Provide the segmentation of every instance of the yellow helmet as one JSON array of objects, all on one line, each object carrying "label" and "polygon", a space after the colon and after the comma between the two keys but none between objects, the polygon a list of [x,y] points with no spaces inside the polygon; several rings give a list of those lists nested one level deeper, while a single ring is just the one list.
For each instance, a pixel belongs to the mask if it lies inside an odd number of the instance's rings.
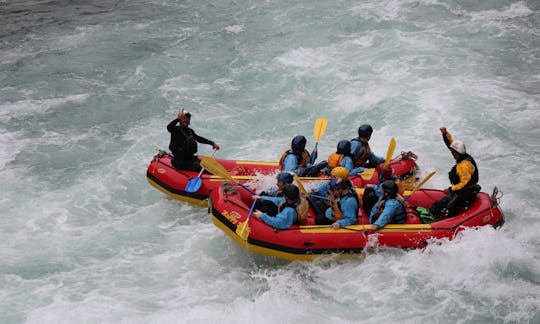
[{"label": "yellow helmet", "polygon": [[344,167],[339,166],[337,167],[336,167],[331,170],[331,174],[333,177],[340,178],[344,180],[348,179],[349,175],[349,171]]}]

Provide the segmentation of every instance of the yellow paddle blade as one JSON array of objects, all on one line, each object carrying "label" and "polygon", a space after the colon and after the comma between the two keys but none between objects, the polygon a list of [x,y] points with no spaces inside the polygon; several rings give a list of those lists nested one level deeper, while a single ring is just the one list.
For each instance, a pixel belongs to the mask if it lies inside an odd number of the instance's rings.
[{"label": "yellow paddle blade", "polygon": [[413,194],[423,186],[423,185],[437,172],[433,171],[424,178],[413,190],[411,194],[411,195]]},{"label": "yellow paddle blade", "polygon": [[232,181],[236,183],[236,182],[224,167],[218,162],[214,159],[206,156],[201,159],[201,166],[213,174],[220,177],[225,178]]},{"label": "yellow paddle blade", "polygon": [[386,168],[392,158],[396,146],[396,142],[394,138],[392,137],[389,145],[385,159],[383,170]]},{"label": "yellow paddle blade", "polygon": [[314,128],[314,138],[317,143],[325,132],[327,127],[328,121],[328,119],[326,118],[318,118],[315,123]]},{"label": "yellow paddle blade", "polygon": [[237,227],[236,230],[236,234],[243,240],[247,240],[248,237],[250,232],[250,228],[248,225],[248,223],[249,219],[245,221],[240,223]]},{"label": "yellow paddle blade", "polygon": [[301,180],[298,176],[297,174],[293,173],[293,177],[296,182],[299,189],[299,190],[307,196],[309,196],[309,194],[303,185]]}]

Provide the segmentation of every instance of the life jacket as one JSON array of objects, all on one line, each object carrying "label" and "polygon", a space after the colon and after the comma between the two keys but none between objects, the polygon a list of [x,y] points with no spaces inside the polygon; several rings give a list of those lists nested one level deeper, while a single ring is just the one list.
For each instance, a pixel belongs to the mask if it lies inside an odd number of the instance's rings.
[{"label": "life jacket", "polygon": [[[361,205],[360,206],[360,201],[356,192],[354,188],[349,188],[346,194],[345,195],[340,197],[340,200],[347,197],[351,197],[355,199],[357,203],[357,207],[355,211],[355,215],[358,216],[359,209]],[[340,203],[337,204],[338,211],[334,210],[336,208],[334,204],[332,206],[333,211],[332,214],[336,219],[341,219],[344,217],[343,216]],[[335,217],[334,215],[337,214],[342,216],[339,217]]]},{"label": "life jacket", "polygon": [[297,160],[297,165],[301,167],[305,168],[307,164],[311,162],[310,153],[306,150],[304,150],[301,155],[296,152],[292,150],[286,150],[282,155],[280,159],[279,164],[282,168],[283,167],[283,163],[288,154],[294,154]]},{"label": "life jacket", "polygon": [[393,215],[392,218],[389,223],[398,224],[404,224],[406,220],[406,209],[404,203],[402,199],[398,197],[394,197],[396,198],[390,198],[384,199],[379,202],[377,206],[377,212],[373,217],[371,221],[371,223],[375,223],[382,213],[384,209],[386,201],[390,199],[396,199],[401,205],[401,212],[396,215]]},{"label": "life jacket", "polygon": [[306,198],[302,195],[293,203],[287,203],[287,200],[286,200],[278,206],[278,214],[283,209],[287,207],[293,208],[296,211],[297,217],[296,221],[293,223],[299,224],[301,225],[306,223],[309,206],[309,205]]},{"label": "life jacket", "polygon": [[369,143],[361,141],[359,138],[355,138],[350,141],[359,141],[363,148],[362,154],[357,158],[353,157],[354,165],[355,167],[359,167],[364,165],[368,160],[369,154],[370,156],[371,150],[369,144]]},{"label": "life jacket", "polygon": [[466,160],[470,162],[474,167],[474,171],[472,176],[468,183],[461,189],[459,190],[469,189],[473,188],[478,182],[479,178],[478,169],[474,159],[468,154],[463,154],[457,159],[457,163],[452,168],[449,173],[449,179],[452,185],[453,185],[457,184],[461,182],[461,180],[456,170],[457,170],[457,166],[461,161]]},{"label": "life jacket", "polygon": [[342,160],[345,155],[344,154],[340,154],[333,152],[335,153],[330,154],[327,160],[328,164],[328,168],[329,167],[332,169],[338,166],[340,166],[340,164]]}]

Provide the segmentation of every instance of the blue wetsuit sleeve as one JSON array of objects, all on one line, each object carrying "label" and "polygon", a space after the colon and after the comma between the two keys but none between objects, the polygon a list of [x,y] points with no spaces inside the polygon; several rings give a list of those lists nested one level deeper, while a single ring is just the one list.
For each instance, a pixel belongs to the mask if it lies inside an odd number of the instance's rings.
[{"label": "blue wetsuit sleeve", "polygon": [[328,192],[329,182],[324,182],[319,186],[315,192],[315,194],[319,196],[324,196],[325,198]]},{"label": "blue wetsuit sleeve", "polygon": [[372,153],[371,152],[368,156],[369,161],[371,161],[378,165],[379,164],[384,163],[385,159],[382,157],[380,157]]},{"label": "blue wetsuit sleeve", "polygon": [[354,168],[354,163],[352,159],[350,157],[346,156],[342,159],[340,165],[344,167],[349,171],[349,175],[351,176],[355,175],[364,171],[364,169],[365,168],[361,167]]},{"label": "blue wetsuit sleeve", "polygon": [[269,216],[265,213],[261,214],[261,219],[267,224],[277,229],[286,229],[292,226],[297,217],[296,211],[290,207],[286,207],[279,213],[274,217]]},{"label": "blue wetsuit sleeve", "polygon": [[[399,214],[401,207],[402,209],[401,204],[398,200],[394,199],[390,199],[385,202],[385,205],[384,209],[381,214],[377,220],[373,225],[376,225],[378,229],[379,228],[383,227],[389,223],[390,223],[394,215]],[[372,209],[372,214],[374,214]]]},{"label": "blue wetsuit sleeve", "polygon": [[300,176],[302,172],[302,168],[298,166],[297,159],[297,157],[293,154],[288,154],[285,158],[283,162],[283,170],[281,171],[293,172]]}]

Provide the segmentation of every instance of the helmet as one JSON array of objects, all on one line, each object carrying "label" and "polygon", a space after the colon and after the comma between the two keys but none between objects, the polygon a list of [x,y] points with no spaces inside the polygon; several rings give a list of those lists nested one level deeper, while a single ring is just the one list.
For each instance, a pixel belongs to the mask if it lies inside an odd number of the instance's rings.
[{"label": "helmet", "polygon": [[466,148],[463,142],[462,142],[458,140],[455,140],[450,144],[450,148],[460,154],[466,154]]},{"label": "helmet", "polygon": [[384,191],[393,195],[396,195],[398,192],[398,187],[396,183],[392,180],[387,180],[383,182],[382,187],[382,188]]},{"label": "helmet", "polygon": [[286,198],[290,200],[295,201],[298,199],[300,194],[299,191],[298,187],[293,184],[287,184],[283,187],[282,191],[285,197]]},{"label": "helmet", "polygon": [[331,170],[331,174],[333,177],[340,178],[344,180],[348,179],[349,176],[349,172],[345,167],[339,166],[337,167],[336,167]]},{"label": "helmet", "polygon": [[305,137],[301,135],[296,135],[292,140],[291,144],[291,148],[296,151],[301,151],[305,149],[305,146],[307,141]]},{"label": "helmet", "polygon": [[368,124],[362,124],[358,129],[358,136],[361,137],[370,137],[373,132],[373,128]]},{"label": "helmet", "polygon": [[278,181],[282,181],[289,184],[293,182],[293,176],[288,172],[282,172],[277,175],[277,179]]},{"label": "helmet", "polygon": [[351,143],[347,140],[342,140],[338,142],[337,147],[337,153],[340,154],[345,154],[350,153],[351,147]]}]

